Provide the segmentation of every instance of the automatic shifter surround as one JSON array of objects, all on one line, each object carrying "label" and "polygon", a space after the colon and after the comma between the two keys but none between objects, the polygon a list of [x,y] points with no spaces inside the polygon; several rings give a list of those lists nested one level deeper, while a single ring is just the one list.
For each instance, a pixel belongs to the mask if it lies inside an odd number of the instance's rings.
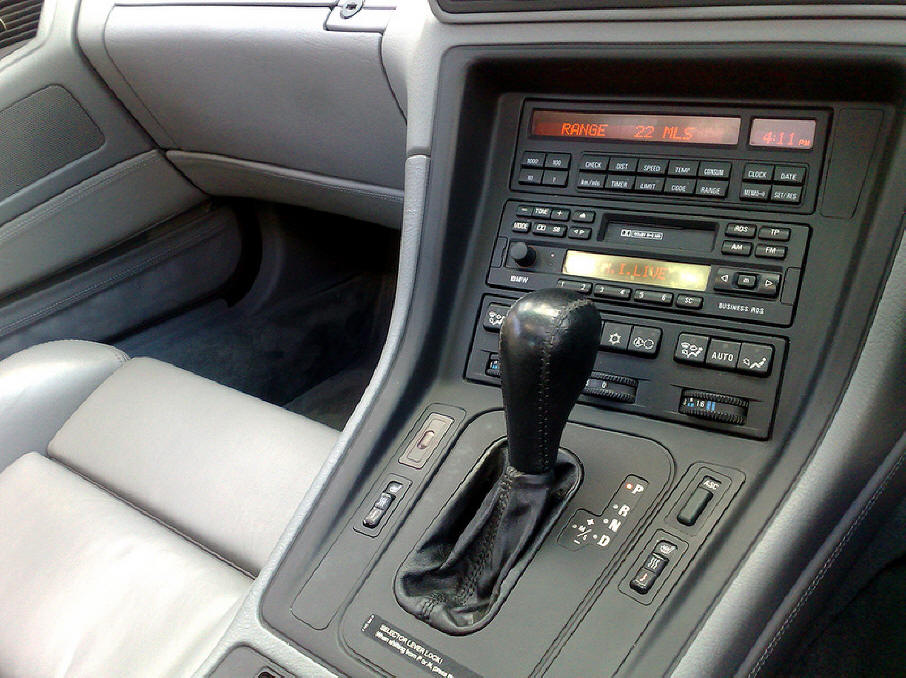
[{"label": "automatic shifter surround", "polygon": [[397,573],[394,592],[402,608],[443,632],[458,635],[471,633],[485,626],[493,617],[582,480],[580,466],[576,457],[558,446],[568,416],[592,368],[598,346],[601,319],[593,304],[576,293],[553,289],[530,293],[513,305],[501,329],[501,371],[508,437],[489,446],[473,469],[419,541]]}]

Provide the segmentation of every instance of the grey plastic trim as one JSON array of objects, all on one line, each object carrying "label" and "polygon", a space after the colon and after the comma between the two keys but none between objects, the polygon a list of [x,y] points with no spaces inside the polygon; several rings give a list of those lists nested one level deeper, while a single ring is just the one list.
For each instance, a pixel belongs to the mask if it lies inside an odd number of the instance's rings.
[{"label": "grey plastic trim", "polygon": [[128,116],[84,59],[75,40],[75,28],[80,4],[75,0],[45,0],[37,37],[0,58],[0,110],[50,85],[58,85],[68,91],[103,133],[104,143],[97,149],[50,173],[0,201],[0,223],[10,220],[80,182],[117,163],[150,149],[149,140],[132,118]]},{"label": "grey plastic trim", "polygon": [[755,611],[764,609],[771,587],[766,587],[765,582],[783,581],[787,565],[795,557],[799,544],[798,540],[812,523],[820,523],[828,496],[834,492],[836,486],[847,482],[847,465],[860,450],[871,443],[864,435],[875,419],[879,401],[889,402],[906,399],[906,389],[899,370],[890,371],[892,366],[902,367],[906,360],[906,326],[903,322],[903,310],[906,306],[906,244],[901,242],[861,354],[839,407],[821,443],[789,492],[785,501],[761,535],[678,663],[672,675],[676,678],[726,675],[726,667],[739,664],[733,658],[741,647],[746,654],[750,644],[744,636],[750,630]]},{"label": "grey plastic trim", "polygon": [[241,237],[236,217],[226,207],[212,212],[203,208],[142,235],[106,256],[90,260],[79,271],[0,307],[0,358],[39,343],[67,338],[97,341],[105,341],[162,315],[184,307],[213,293],[226,284],[238,264],[241,253]]},{"label": "grey plastic trim", "polygon": [[427,4],[418,0],[406,0],[393,15],[383,35],[382,54],[388,78],[408,120],[407,149],[408,154],[430,154],[441,59],[451,48],[462,45],[477,46],[527,45],[541,49],[574,44],[607,46],[700,44],[704,47],[727,44],[853,44],[906,45],[906,21],[871,19],[806,19],[791,21],[756,19],[729,21],[704,20],[688,21],[619,21],[572,23],[477,24],[468,26],[443,24],[432,14]]},{"label": "grey plastic trim", "polygon": [[150,151],[119,164],[71,188],[0,227],[0,297],[79,262],[201,202],[204,196],[179,175],[158,151]]},{"label": "grey plastic trim", "polygon": [[809,616],[800,619],[802,611],[808,609],[809,602],[830,578],[830,574],[845,561],[847,550],[852,550],[858,542],[860,532],[885,494],[890,494],[893,487],[898,503],[902,490],[903,465],[906,460],[906,436],[902,436],[872,478],[852,504],[813,560],[800,577],[780,608],[776,612],[745,660],[739,673],[754,678],[762,673],[777,654],[790,630],[809,623]]},{"label": "grey plastic trim", "polygon": [[248,645],[300,676],[330,676],[334,674],[281,639],[264,627],[259,612],[264,591],[314,505],[318,500],[355,435],[360,430],[386,382],[393,362],[396,358],[409,315],[414,285],[428,177],[429,159],[425,156],[413,156],[406,161],[406,198],[402,228],[399,268],[395,298],[389,331],[380,359],[370,383],[339,439],[337,444],[299,506],[294,516],[243,602],[238,614],[217,646],[195,675],[202,676],[210,675],[232,647]]},{"label": "grey plastic trim", "polygon": [[669,21],[714,19],[719,20],[766,18],[862,17],[871,18],[887,17],[900,18],[906,17],[906,8],[889,5],[858,4],[844,5],[771,5],[749,6],[743,5],[671,8],[550,10],[513,12],[449,13],[442,10],[434,0],[429,0],[432,11],[442,22],[462,24],[532,22],[627,21]]},{"label": "grey plastic trim", "polygon": [[339,214],[399,229],[402,218],[403,190],[379,186],[272,165],[215,155],[171,150],[166,156],[186,177],[202,190],[212,195],[254,198],[299,205],[315,209]]},{"label": "grey plastic trim", "polygon": [[[215,4],[113,5],[114,0],[87,0],[79,25],[79,39],[91,61],[135,117],[163,148],[225,156],[402,189],[406,125],[380,62],[380,33],[324,30],[331,9],[325,6]],[[393,10],[373,10],[390,16]]]}]

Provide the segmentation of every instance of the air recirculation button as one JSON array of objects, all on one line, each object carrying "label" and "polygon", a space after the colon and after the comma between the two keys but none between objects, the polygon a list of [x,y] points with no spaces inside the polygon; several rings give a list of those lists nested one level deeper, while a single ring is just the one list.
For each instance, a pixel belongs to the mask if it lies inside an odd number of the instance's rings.
[{"label": "air recirculation button", "polygon": [[684,389],[682,393],[678,411],[683,414],[709,420],[736,425],[745,425],[748,405],[748,401],[739,397],[690,389]]}]

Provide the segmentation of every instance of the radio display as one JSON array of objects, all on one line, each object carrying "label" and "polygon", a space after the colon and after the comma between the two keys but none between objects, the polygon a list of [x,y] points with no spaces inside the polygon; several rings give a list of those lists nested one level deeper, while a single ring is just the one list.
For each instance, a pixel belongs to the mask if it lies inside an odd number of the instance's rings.
[{"label": "radio display", "polygon": [[762,147],[809,150],[813,147],[816,124],[816,120],[800,119],[776,119],[754,118],[752,122],[749,144],[754,147]]},{"label": "radio display", "polygon": [[673,289],[703,291],[707,289],[710,273],[710,266],[658,260],[599,254],[572,250],[566,252],[562,270],[564,274],[593,278],[606,281],[643,284]]},{"label": "radio display", "polygon": [[659,143],[735,146],[739,142],[741,117],[733,117],[602,113],[588,113],[552,110],[535,110],[531,117],[530,134],[535,137],[574,138]]}]

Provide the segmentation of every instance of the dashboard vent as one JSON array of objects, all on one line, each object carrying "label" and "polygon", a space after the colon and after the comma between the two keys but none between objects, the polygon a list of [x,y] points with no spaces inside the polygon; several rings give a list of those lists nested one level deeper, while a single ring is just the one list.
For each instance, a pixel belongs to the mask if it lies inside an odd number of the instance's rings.
[{"label": "dashboard vent", "polygon": [[43,0],[0,0],[0,54],[12,46],[31,39],[36,35],[42,8]]}]

